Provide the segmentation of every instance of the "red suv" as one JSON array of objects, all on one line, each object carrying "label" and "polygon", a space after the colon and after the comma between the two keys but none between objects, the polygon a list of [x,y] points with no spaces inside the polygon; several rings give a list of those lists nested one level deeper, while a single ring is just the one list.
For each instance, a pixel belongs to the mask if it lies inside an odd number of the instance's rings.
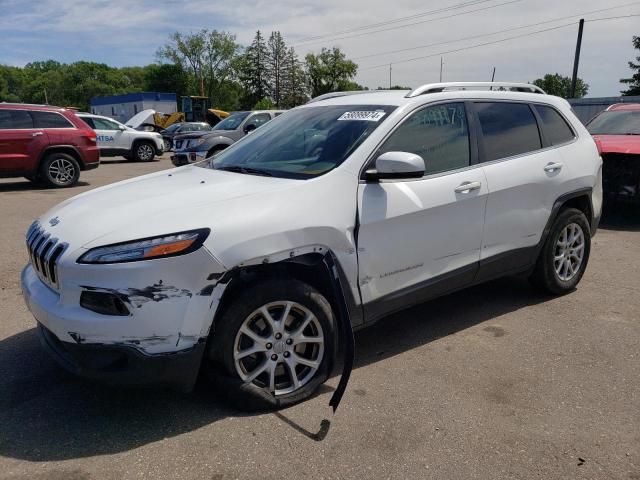
[{"label": "red suv", "polygon": [[99,149],[96,143],[96,133],[71,110],[52,106],[0,103],[0,177],[25,177],[34,182],[40,182],[53,187],[70,187],[79,180],[80,171],[93,169],[99,167]]}]

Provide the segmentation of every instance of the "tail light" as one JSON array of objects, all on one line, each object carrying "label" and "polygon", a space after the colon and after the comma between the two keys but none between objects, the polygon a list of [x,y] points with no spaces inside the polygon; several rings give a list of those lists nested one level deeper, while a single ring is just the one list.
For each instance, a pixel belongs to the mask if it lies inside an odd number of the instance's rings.
[{"label": "tail light", "polygon": [[85,133],[88,140],[95,143],[97,140],[97,135],[95,131],[93,130],[86,130]]}]

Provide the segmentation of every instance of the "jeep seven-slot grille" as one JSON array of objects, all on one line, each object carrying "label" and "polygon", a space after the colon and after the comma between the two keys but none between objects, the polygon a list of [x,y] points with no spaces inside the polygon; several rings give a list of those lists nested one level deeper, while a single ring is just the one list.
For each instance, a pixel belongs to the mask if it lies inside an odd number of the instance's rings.
[{"label": "jeep seven-slot grille", "polygon": [[58,288],[57,262],[68,245],[65,243],[59,242],[58,238],[53,237],[42,228],[38,223],[34,223],[27,232],[26,238],[26,242],[31,264],[37,273],[39,278],[46,284],[54,288]]}]

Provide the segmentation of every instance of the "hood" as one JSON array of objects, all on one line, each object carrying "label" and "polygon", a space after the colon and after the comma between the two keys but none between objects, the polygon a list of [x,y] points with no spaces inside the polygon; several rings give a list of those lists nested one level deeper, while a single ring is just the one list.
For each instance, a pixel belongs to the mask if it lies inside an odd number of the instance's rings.
[{"label": "hood", "polygon": [[[205,227],[215,228],[215,217],[225,213],[225,205],[240,198],[260,195],[266,192],[298,184],[297,180],[241,174],[191,166],[187,166],[139,177],[99,188],[74,197],[56,206],[38,220],[53,235],[68,243],[72,249],[85,248]],[[50,220],[56,216],[59,223],[50,228]]]},{"label": "hood", "polygon": [[155,115],[156,111],[152,109],[147,109],[138,113],[129,119],[124,125],[128,126],[132,128],[136,128],[144,124],[149,124],[156,125],[153,116]]},{"label": "hood", "polygon": [[640,155],[640,135],[592,135],[595,141],[599,151],[601,154],[606,153],[635,154]]}]

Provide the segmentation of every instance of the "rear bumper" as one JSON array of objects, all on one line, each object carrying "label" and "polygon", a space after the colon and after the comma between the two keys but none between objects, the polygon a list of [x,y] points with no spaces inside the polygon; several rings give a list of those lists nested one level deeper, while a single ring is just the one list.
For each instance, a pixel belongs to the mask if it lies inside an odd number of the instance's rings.
[{"label": "rear bumper", "polygon": [[93,163],[89,163],[84,165],[84,171],[91,170],[95,169],[99,167],[100,163],[98,160],[97,162]]},{"label": "rear bumper", "polygon": [[195,384],[206,343],[203,341],[186,350],[163,354],[147,355],[132,347],[124,345],[76,344],[61,341],[49,330],[38,322],[38,332],[41,343],[58,364],[71,373],[87,378],[114,385],[136,386],[163,385],[169,386],[185,391],[190,391]]}]

